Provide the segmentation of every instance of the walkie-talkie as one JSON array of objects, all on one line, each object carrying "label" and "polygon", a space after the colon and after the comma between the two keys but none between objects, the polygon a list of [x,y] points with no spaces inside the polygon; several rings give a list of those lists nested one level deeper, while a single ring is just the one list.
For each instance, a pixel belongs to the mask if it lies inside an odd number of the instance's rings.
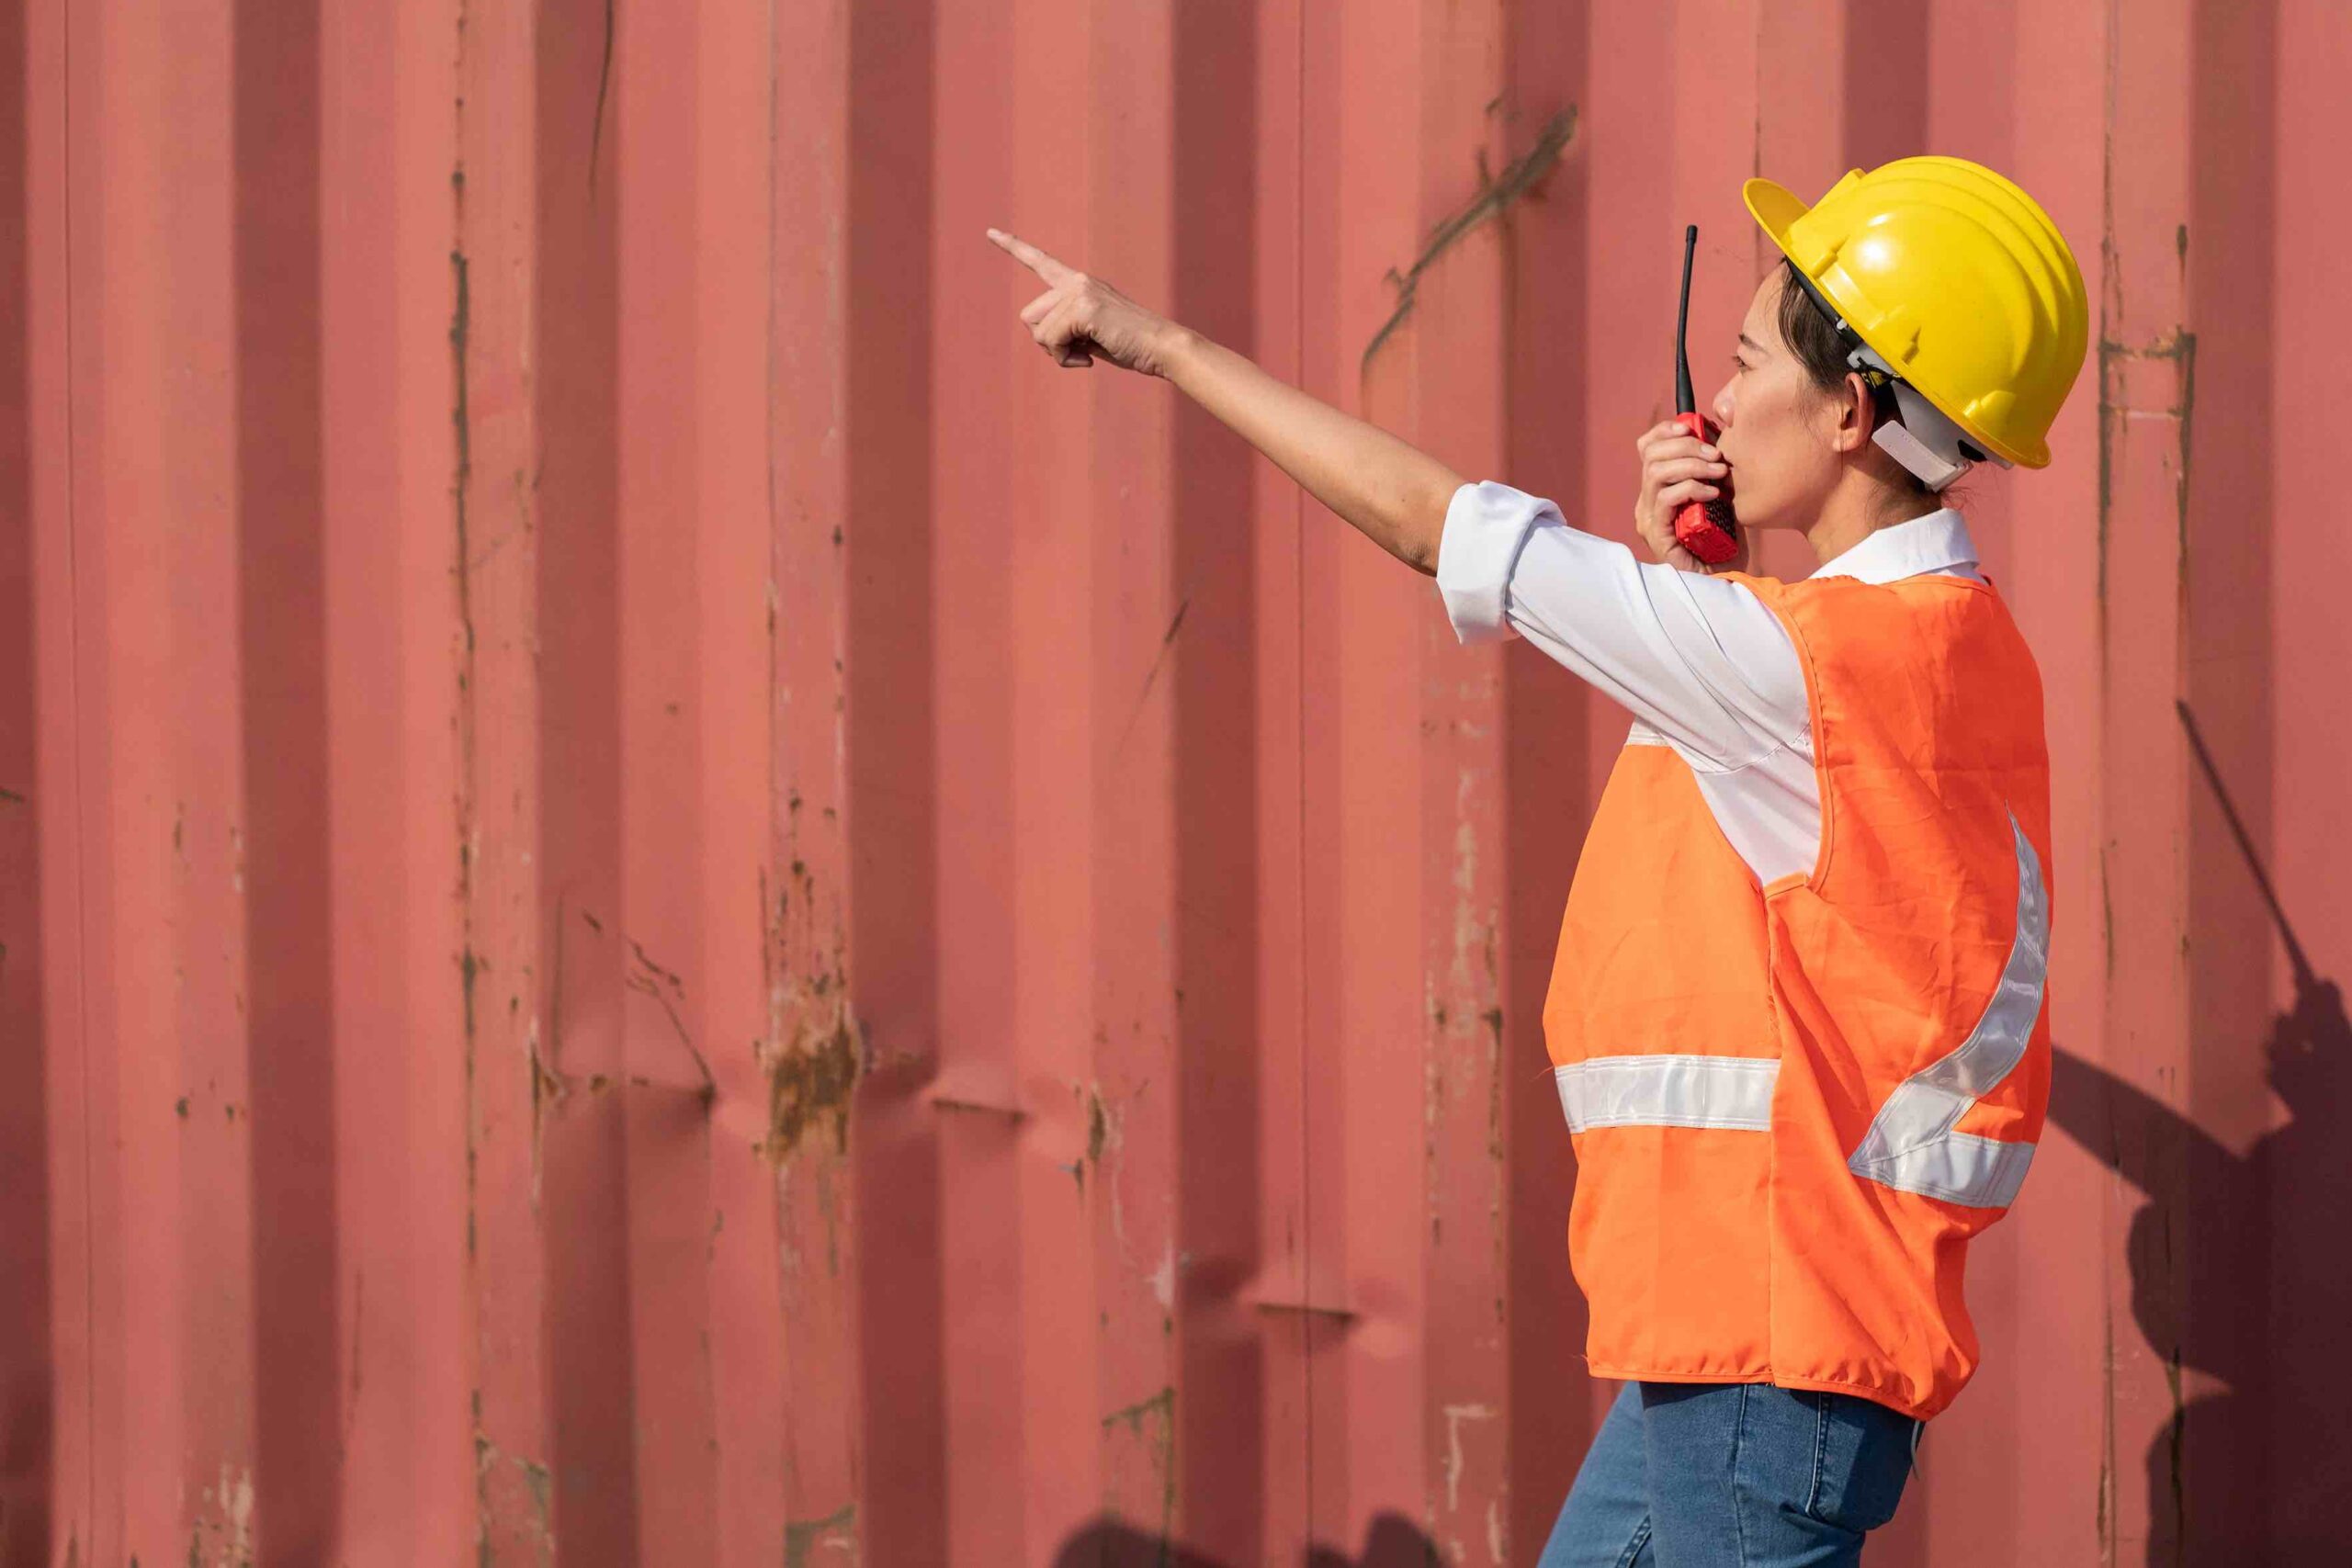
[{"label": "walkie-talkie", "polygon": [[[1677,541],[1701,561],[1712,565],[1729,561],[1739,552],[1737,527],[1727,475],[1713,482],[1721,493],[1713,499],[1686,503],[1676,511],[1673,525]],[[1675,346],[1675,367],[1677,423],[1712,445],[1719,438],[1720,428],[1696,411],[1686,348],[1687,318],[1697,231],[1695,224],[1686,227],[1686,244]]]}]

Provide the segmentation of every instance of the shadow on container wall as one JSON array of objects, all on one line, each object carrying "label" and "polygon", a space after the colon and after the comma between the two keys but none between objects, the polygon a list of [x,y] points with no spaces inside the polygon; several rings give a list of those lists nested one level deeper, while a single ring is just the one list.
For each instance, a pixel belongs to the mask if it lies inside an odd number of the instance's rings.
[{"label": "shadow on container wall", "polygon": [[[1234,1568],[1223,1560],[1191,1551],[1157,1534],[1143,1532],[1115,1520],[1101,1520],[1084,1527],[1065,1542],[1052,1561],[1055,1568]],[[1339,1548],[1312,1544],[1299,1560],[1302,1568],[1422,1568],[1442,1561],[1435,1541],[1401,1515],[1382,1514],[1371,1522],[1362,1554],[1351,1557]]]},{"label": "shadow on container wall", "polygon": [[[0,405],[8,411],[0,420],[0,1041],[8,1043],[9,1092],[0,1100],[0,1568],[29,1568],[47,1560],[50,1480],[55,1438],[51,1354],[51,1307],[47,1055],[33,1043],[46,1039],[40,937],[40,885],[36,828],[35,722],[39,709],[34,659],[37,599],[31,520],[34,411],[28,276],[32,245],[22,241],[0,247]],[[0,231],[17,237],[30,234],[27,111],[18,94],[0,107]],[[24,81],[27,50],[22,8],[0,6],[0,81]]]},{"label": "shadow on container wall", "polygon": [[[2067,1051],[2054,1051],[2050,1117],[2146,1196],[2128,1228],[2132,1314],[2152,1352],[2170,1365],[2177,1413],[2144,1454],[2150,1513],[2147,1563],[2258,1561],[2286,1568],[2341,1562],[2347,1532],[2340,1501],[2352,1487],[2352,1378],[2339,1356],[2340,1303],[2352,1294],[2352,1254],[2337,1239],[2352,1207],[2352,1166],[2341,1157],[2345,1116],[2352,1102],[2352,1028],[2338,983],[2316,974],[2288,920],[2186,705],[2178,709],[2193,750],[2284,942],[2294,976],[2294,1002],[2273,1018],[2263,1047],[2266,1078],[2290,1116],[2241,1155],[2143,1089]],[[2183,1399],[2179,1375],[2185,1367],[2221,1381],[2225,1389]]]}]

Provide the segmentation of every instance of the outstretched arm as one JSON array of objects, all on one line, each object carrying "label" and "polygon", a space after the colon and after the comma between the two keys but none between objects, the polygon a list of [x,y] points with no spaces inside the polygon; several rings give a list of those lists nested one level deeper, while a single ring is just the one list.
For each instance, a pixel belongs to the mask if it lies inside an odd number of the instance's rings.
[{"label": "outstretched arm", "polygon": [[1388,432],[1346,413],[1272,377],[1247,358],[1185,329],[1173,327],[1167,378],[1250,443],[1328,507],[1404,563],[1427,575],[1435,575],[1439,544],[1450,500],[1464,480],[1445,465]]},{"label": "outstretched arm", "polygon": [[1402,562],[1429,576],[1436,572],[1439,543],[1449,503],[1464,480],[1445,465],[1396,436],[1283,382],[1245,357],[1128,299],[1108,285],[1076,270],[1012,235],[990,229],[989,239],[1030,267],[1049,287],[1020,312],[1035,341],[1061,366],[1080,369],[1100,355],[1125,368],[1165,378],[1261,452],[1318,500]]}]

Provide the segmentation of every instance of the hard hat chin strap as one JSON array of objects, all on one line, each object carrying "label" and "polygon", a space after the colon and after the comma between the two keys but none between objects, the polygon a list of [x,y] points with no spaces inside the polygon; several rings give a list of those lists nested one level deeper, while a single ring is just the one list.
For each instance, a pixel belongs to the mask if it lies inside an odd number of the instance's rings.
[{"label": "hard hat chin strap", "polygon": [[1880,415],[1871,441],[1935,493],[1940,491],[1979,461],[1989,460],[2005,468],[2012,466],[2006,458],[1982,450],[1951,420],[1893,370],[1886,361],[1867,344],[1804,274],[1792,269],[1815,306],[1833,322],[1838,337],[1848,347],[1847,365],[1862,375],[1877,395]]},{"label": "hard hat chin strap", "polygon": [[1906,382],[1894,376],[1878,355],[1865,345],[1849,352],[1848,364],[1869,377],[1873,370],[1884,378],[1895,403],[1894,417],[1879,419],[1871,441],[1933,491],[1939,492],[1978,460],[1988,457],[2006,468],[2008,462],[1976,447],[1960,428]]}]

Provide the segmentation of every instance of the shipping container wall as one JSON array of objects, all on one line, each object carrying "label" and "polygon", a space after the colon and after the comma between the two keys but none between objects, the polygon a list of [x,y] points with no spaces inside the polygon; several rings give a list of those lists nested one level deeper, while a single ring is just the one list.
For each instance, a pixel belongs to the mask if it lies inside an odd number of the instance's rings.
[{"label": "shipping container wall", "polygon": [[1002,225],[1458,468],[1555,498],[1571,523],[1630,541],[1634,434],[1664,413],[1679,233],[1701,226],[1693,355],[1710,385],[1771,253],[1738,203],[1752,173],[1815,196],[1847,169],[1927,149],[1990,162],[2049,207],[2086,267],[2097,332],[2046,470],[1971,477],[1971,525],[2041,661],[2055,773],[2052,1119],[2017,1209],[1970,1254],[1983,1370],[1928,1437],[1877,1564],[2314,1562],[2343,1545],[2352,1381],[2337,1371],[2352,1112],[2352,844],[2335,818],[2352,763],[2333,343],[2346,319],[2352,31],[2329,0],[4,0],[0,17],[0,1563],[1529,1563],[1615,1387],[1589,1378],[1565,1224],[1575,1174],[1539,1020],[1564,892],[1627,716],[1527,645],[1458,647],[1435,595],[1164,383],[1041,356],[1014,314],[1038,286],[982,236]]}]

